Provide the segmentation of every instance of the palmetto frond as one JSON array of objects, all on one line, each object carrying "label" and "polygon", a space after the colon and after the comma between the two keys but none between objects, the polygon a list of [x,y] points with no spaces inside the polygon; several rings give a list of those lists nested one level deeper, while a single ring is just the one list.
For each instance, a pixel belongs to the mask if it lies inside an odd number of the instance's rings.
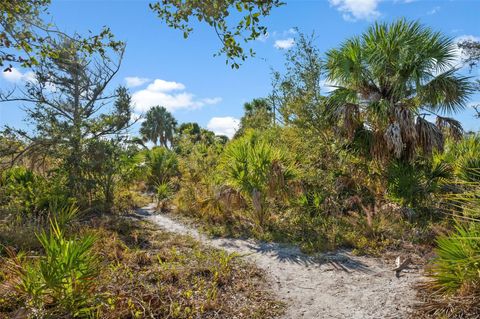
[{"label": "palmetto frond", "polygon": [[325,115],[328,120],[332,122],[336,122],[343,121],[343,125],[347,132],[352,132],[356,129],[359,119],[359,108],[357,95],[356,91],[347,88],[339,87],[329,95],[325,101],[326,105],[326,113]]},{"label": "palmetto frond", "polygon": [[468,99],[469,95],[473,92],[473,88],[469,79],[469,77],[460,76],[455,74],[456,70],[453,68],[436,76],[427,83],[419,87],[417,93],[420,99],[426,107],[434,111],[440,111],[446,113],[452,113],[464,108]]},{"label": "palmetto frond", "polygon": [[457,224],[455,233],[448,236],[442,236],[437,241],[438,247],[436,250],[437,257],[430,273],[436,282],[431,284],[441,292],[451,293],[460,290],[469,284],[474,285],[480,283],[479,273],[480,269],[480,230],[479,223],[473,222],[469,224]]},{"label": "palmetto frond", "polygon": [[[464,107],[469,96],[473,92],[469,78],[458,75],[454,65],[457,49],[452,39],[430,29],[417,22],[409,22],[404,19],[391,23],[377,23],[372,26],[360,37],[355,37],[345,42],[337,49],[330,50],[327,54],[326,70],[328,80],[340,86],[326,99],[331,113],[339,125],[352,124],[351,110],[348,106],[352,103],[358,105],[359,115],[354,117],[360,119],[359,127],[363,125],[379,135],[382,131],[383,138],[397,158],[413,160],[416,146],[420,145],[426,154],[430,154],[433,148],[441,149],[443,144],[442,132],[433,124],[418,118],[416,126],[415,119],[421,109],[428,109],[433,111],[454,112]],[[449,122],[456,135],[459,131],[454,122]],[[382,151],[379,146],[376,151]]]},{"label": "palmetto frond", "polygon": [[334,49],[327,52],[327,60],[326,67],[328,71],[327,76],[328,80],[337,83],[341,86],[352,86],[356,88],[359,88],[363,86],[366,80],[366,74],[368,70],[365,66],[363,59],[363,54],[360,38],[353,38],[343,43],[339,49]]},{"label": "palmetto frond", "polygon": [[281,148],[274,148],[266,139],[252,131],[247,131],[246,134],[230,142],[226,147],[222,156],[221,165],[224,176],[225,185],[236,191],[251,204],[254,212],[256,221],[261,226],[265,220],[267,212],[267,198],[276,199],[282,198],[289,182],[292,181],[296,174],[294,164],[289,160],[285,149]]}]

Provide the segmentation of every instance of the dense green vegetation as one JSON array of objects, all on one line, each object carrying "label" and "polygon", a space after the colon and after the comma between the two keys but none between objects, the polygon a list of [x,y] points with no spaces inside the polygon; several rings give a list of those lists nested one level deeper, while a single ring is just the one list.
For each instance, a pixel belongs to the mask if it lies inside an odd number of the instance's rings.
[{"label": "dense green vegetation", "polygon": [[[28,112],[33,130],[6,127],[0,134],[0,316],[23,316],[38,318],[90,317],[107,318],[173,318],[222,317],[268,318],[280,313],[281,307],[265,289],[259,271],[224,252],[205,248],[190,239],[161,233],[150,225],[124,218],[137,208],[155,199],[159,209],[192,217],[208,233],[218,236],[243,236],[292,243],[311,254],[345,247],[359,254],[379,255],[387,251],[435,253],[426,270],[430,279],[418,289],[423,302],[417,314],[437,318],[473,318],[480,315],[480,207],[478,197],[480,178],[480,134],[465,131],[451,115],[464,107],[479,84],[460,74],[453,64],[458,47],[451,39],[417,22],[378,23],[326,53],[319,52],[311,37],[299,34],[296,46],[286,54],[286,71],[273,73],[271,95],[246,103],[239,129],[232,140],[201,128],[197,123],[179,123],[162,105],[149,109],[136,137],[130,136],[132,100],[126,87],[111,88],[111,82],[120,67],[125,45],[114,40],[108,30],[89,40],[47,30],[38,36],[31,30],[40,26],[17,18],[9,12],[25,12],[36,19],[48,1],[36,1],[14,8],[2,3],[2,22],[14,26],[12,36],[25,39],[14,48],[36,56],[26,61],[10,55],[0,56],[0,63],[20,63],[33,68],[36,81],[27,83],[27,89],[0,95],[0,100],[29,102]],[[259,14],[256,1],[230,1],[212,13],[204,3],[166,1],[151,6],[168,24],[189,34],[188,18],[192,15],[220,28],[227,59],[246,58],[236,40],[244,29],[250,32],[249,41],[266,32],[257,19],[282,3],[270,0]],[[224,21],[230,7],[248,13],[232,32]],[[474,68],[480,57],[478,43],[467,42],[460,45],[467,52],[467,62]],[[334,90],[325,93],[321,84],[326,78]],[[0,48],[9,47],[6,35],[0,37]]]}]

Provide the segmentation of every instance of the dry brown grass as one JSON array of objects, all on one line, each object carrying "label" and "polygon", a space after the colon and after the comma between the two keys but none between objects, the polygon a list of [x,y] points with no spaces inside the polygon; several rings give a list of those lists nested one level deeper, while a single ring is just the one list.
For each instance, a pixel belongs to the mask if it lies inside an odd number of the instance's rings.
[{"label": "dry brown grass", "polygon": [[[103,264],[92,293],[96,296],[96,317],[102,318],[272,318],[281,312],[283,307],[268,290],[263,273],[237,256],[203,246],[191,238],[163,232],[146,222],[105,217],[91,221],[88,226],[83,226],[80,232],[94,232],[99,236],[94,250]],[[27,308],[22,299],[11,291],[0,291],[0,318],[8,318],[18,311]],[[13,280],[12,275],[3,271],[2,263],[7,262],[5,257],[0,263],[0,283]]]},{"label": "dry brown grass", "polygon": [[458,294],[452,295],[446,295],[438,292],[434,287],[435,285],[431,282],[427,281],[417,286],[418,292],[417,296],[420,301],[412,318],[441,319],[445,318],[452,319],[476,319],[480,318],[480,291],[479,287],[467,287]]}]

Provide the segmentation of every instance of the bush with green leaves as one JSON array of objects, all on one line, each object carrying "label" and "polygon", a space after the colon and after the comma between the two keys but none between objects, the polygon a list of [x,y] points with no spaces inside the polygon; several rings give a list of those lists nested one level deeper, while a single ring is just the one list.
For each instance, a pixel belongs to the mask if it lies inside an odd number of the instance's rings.
[{"label": "bush with green leaves", "polygon": [[433,207],[431,197],[441,191],[442,183],[451,178],[452,174],[452,169],[450,165],[442,161],[435,161],[419,160],[413,163],[407,163],[397,160],[390,163],[387,170],[387,198],[405,207],[414,208],[429,206]]},{"label": "bush with green leaves", "polygon": [[89,197],[94,199],[101,205],[97,205],[105,212],[119,211],[115,205],[117,201],[117,194],[125,190],[131,189],[132,184],[139,179],[140,164],[143,159],[139,154],[138,149],[121,139],[113,139],[109,140],[100,140],[90,141],[87,146],[88,150],[87,160],[84,166],[86,178],[84,179],[90,184]]},{"label": "bush with green leaves", "polygon": [[446,144],[444,153],[440,154],[436,154],[436,158],[440,158],[451,165],[454,169],[455,175],[461,180],[468,182],[480,182],[480,134],[472,134],[465,136],[462,140],[458,141],[449,140]]},{"label": "bush with green leaves", "polygon": [[99,268],[98,260],[92,251],[96,238],[92,235],[86,235],[67,238],[62,228],[55,219],[51,219],[51,226],[49,232],[44,231],[37,235],[38,239],[44,250],[45,254],[37,259],[31,259],[21,255],[11,259],[11,268],[19,275],[20,281],[14,288],[26,299],[26,308],[33,317],[53,317],[57,318],[66,316],[77,317],[89,317],[95,312],[95,298],[92,294]]},{"label": "bush with green leaves", "polygon": [[60,203],[74,203],[73,199],[68,197],[68,193],[65,187],[62,172],[53,173],[47,177],[42,176],[22,166],[15,166],[2,172],[0,176],[0,213],[14,215],[16,221],[24,222],[46,217],[51,208]]},{"label": "bush with green leaves", "polygon": [[272,145],[265,137],[254,132],[250,131],[243,136],[230,142],[226,147],[222,156],[220,168],[224,178],[224,183],[240,193],[243,198],[247,200],[253,213],[254,221],[262,228],[268,220],[269,208],[272,202],[279,202],[283,200],[288,196],[287,192],[289,184],[295,177],[296,170],[293,161],[287,156],[287,152],[280,147]]},{"label": "bush with green leaves", "polygon": [[171,184],[164,182],[157,185],[156,190],[156,194],[158,206],[162,209],[166,207],[167,202],[173,197],[174,193],[174,191]]},{"label": "bush with green leaves", "polygon": [[151,190],[154,190],[156,186],[163,183],[168,182],[174,177],[178,176],[179,172],[178,165],[178,159],[175,153],[171,151],[164,147],[155,147],[145,153],[145,162],[147,170],[147,184]]},{"label": "bush with green leaves", "polygon": [[441,236],[437,240],[436,256],[431,267],[426,269],[430,280],[420,286],[420,297],[424,300],[418,306],[418,317],[427,318],[478,318],[480,311],[479,303],[480,297],[480,220],[478,221],[458,221],[454,231],[450,234]]},{"label": "bush with green leaves", "polygon": [[[480,297],[480,201],[478,196],[480,189],[480,183],[462,180],[464,176],[460,174],[449,183],[455,186],[455,192],[445,195],[445,212],[455,218],[454,230],[437,238],[435,251],[436,257],[427,272],[431,280],[422,286],[421,290],[425,299],[420,308],[421,313],[436,318],[477,318],[480,310],[478,301]],[[471,174],[476,179],[479,175]]]},{"label": "bush with green leaves", "polygon": [[480,289],[480,221],[468,223],[457,223],[455,230],[451,235],[442,236],[437,239],[437,247],[435,250],[437,256],[431,270],[431,276],[435,281],[435,285],[439,291],[444,292],[448,294],[466,292],[473,288]]},{"label": "bush with green leaves", "polygon": [[23,167],[16,166],[3,172],[0,178],[0,190],[2,194],[0,201],[1,206],[11,205],[12,206],[23,206],[22,212],[27,212],[35,210],[35,191],[38,178],[33,172]]},{"label": "bush with green leaves", "polygon": [[195,217],[199,217],[207,221],[210,225],[215,221],[220,221],[224,223],[231,217],[230,214],[222,209],[217,193],[219,182],[221,172],[217,168],[220,156],[224,146],[223,142],[217,141],[213,143],[201,141],[195,143],[185,140],[180,143],[183,155],[179,157],[179,168],[181,175],[179,182],[179,188],[174,200],[175,204],[182,213],[190,214]]}]

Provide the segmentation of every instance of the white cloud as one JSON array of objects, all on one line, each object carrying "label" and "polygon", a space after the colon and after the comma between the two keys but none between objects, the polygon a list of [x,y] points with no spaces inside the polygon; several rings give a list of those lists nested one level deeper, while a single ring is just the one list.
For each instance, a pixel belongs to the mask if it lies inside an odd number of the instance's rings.
[{"label": "white cloud", "polygon": [[343,13],[342,15],[344,19],[348,21],[367,20],[371,20],[379,17],[380,13],[377,9],[378,5],[381,0],[329,0],[331,6],[337,7],[337,10]]},{"label": "white cloud", "polygon": [[295,28],[289,28],[289,29],[282,31],[276,31],[276,30],[272,32],[272,36],[275,37],[284,37],[298,34]]},{"label": "white cloud", "polygon": [[23,76],[22,80],[28,82],[32,82],[36,81],[35,74],[31,71],[24,73]]},{"label": "white cloud", "polygon": [[124,81],[125,80],[127,87],[135,87],[140,86],[148,82],[151,79],[146,78],[136,77],[125,77]]},{"label": "white cloud", "polygon": [[26,82],[30,82],[35,81],[35,77],[33,72],[31,71],[30,71],[23,73],[17,69],[15,68],[11,68],[11,71],[6,71],[2,72],[2,77],[9,82],[13,83]]},{"label": "white cloud", "polygon": [[132,99],[136,112],[144,112],[156,105],[164,106],[168,110],[172,112],[181,109],[195,109],[207,105],[211,105],[220,103],[222,99],[219,97],[198,99],[194,94],[185,91],[186,88],[184,84],[171,81],[167,81],[160,79],[156,79],[144,89],[137,91],[132,94]]},{"label": "white cloud", "polygon": [[440,7],[438,6],[437,6],[433,8],[427,12],[427,15],[433,15],[439,12],[440,11]]},{"label": "white cloud", "polygon": [[167,92],[177,90],[184,90],[185,86],[181,83],[176,82],[172,81],[167,81],[159,79],[155,79],[154,82],[148,85],[147,90],[155,91],[160,92]]},{"label": "white cloud", "polygon": [[[289,28],[289,29],[282,31],[276,31],[276,30],[270,33],[267,32],[265,35],[261,35],[256,39],[261,42],[266,42],[270,38],[278,39],[279,38],[288,38],[284,40],[279,40],[280,42],[283,41],[289,41],[289,38],[296,35],[298,33],[296,29],[294,28]],[[274,46],[278,49],[280,47]]]},{"label": "white cloud", "polygon": [[23,75],[21,72],[14,68],[13,67],[10,71],[6,71],[2,72],[2,74],[3,78],[12,83],[20,82],[23,76]]},{"label": "white cloud", "polygon": [[[15,68],[11,68],[11,71],[3,72],[2,73],[2,77],[7,81],[16,84],[24,85],[25,83],[30,82],[35,84],[37,81],[35,77],[35,73],[31,71],[28,71],[24,73]],[[49,92],[54,93],[52,92],[56,92],[56,88],[57,88],[55,84],[49,82],[45,82],[47,83],[44,83],[44,89]]]},{"label": "white cloud", "polygon": [[221,102],[222,100],[222,98],[218,97],[214,97],[216,98],[205,98],[201,100],[202,103],[210,105],[217,104]]},{"label": "white cloud", "polygon": [[287,38],[289,39],[277,40],[275,41],[274,46],[275,48],[280,49],[288,49],[292,47],[295,43],[294,39],[292,38]]},{"label": "white cloud", "polygon": [[240,120],[229,116],[227,117],[214,117],[208,122],[207,127],[207,128],[215,133],[215,134],[220,135],[225,135],[229,137],[230,138],[232,138],[235,133],[238,129],[239,128]]}]

